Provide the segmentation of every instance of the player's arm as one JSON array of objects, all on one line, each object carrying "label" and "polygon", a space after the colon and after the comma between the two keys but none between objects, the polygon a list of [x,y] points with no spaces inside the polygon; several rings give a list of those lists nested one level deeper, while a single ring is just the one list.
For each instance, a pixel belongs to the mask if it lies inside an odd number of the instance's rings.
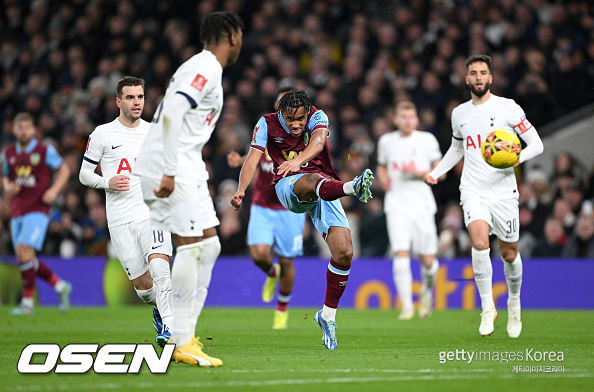
[{"label": "player's arm", "polygon": [[463,140],[453,136],[451,145],[441,161],[434,167],[432,171],[427,174],[423,177],[424,182],[428,185],[433,185],[437,184],[437,179],[438,179],[445,174],[450,170],[462,159],[464,155],[463,144]]},{"label": "player's arm", "polygon": [[378,164],[376,172],[377,178],[378,180],[380,185],[384,192],[388,192],[390,189],[390,180],[387,169],[387,166],[385,165]]},{"label": "player's arm", "polygon": [[230,201],[233,207],[236,211],[240,209],[245,192],[247,188],[251,182],[257,169],[259,163],[263,152],[255,148],[251,148],[244,162],[240,173],[239,180],[238,189],[237,191]]},{"label": "player's arm", "polygon": [[108,189],[116,191],[129,191],[129,183],[130,177],[126,175],[115,175],[110,180],[96,173],[97,164],[93,163],[86,159],[84,159],[81,165],[81,168],[79,174],[79,180],[83,185],[99,189]]},{"label": "player's arm", "polygon": [[526,148],[521,151],[519,158],[514,167],[518,166],[522,163],[539,155],[544,151],[544,147],[539,135],[527,118],[523,109],[516,103],[510,100],[511,102],[506,111],[508,123],[518,135],[526,144]]},{"label": "player's arm", "polygon": [[324,147],[329,132],[327,128],[318,128],[312,133],[309,144],[306,147],[301,154],[291,160],[283,162],[278,169],[278,174],[284,177],[298,171],[301,166],[321,153]]},{"label": "player's arm", "polygon": [[42,197],[42,201],[48,205],[53,203],[57,196],[64,188],[68,182],[71,172],[67,164],[63,162],[57,170],[57,174],[53,183],[50,188],[46,190]]},{"label": "player's arm", "polygon": [[57,173],[51,186],[46,190],[42,196],[42,201],[46,204],[51,204],[66,185],[70,177],[71,172],[67,164],[65,164],[62,158],[57,151],[52,145],[48,145],[46,151],[45,164]]},{"label": "player's arm", "polygon": [[175,185],[174,179],[177,168],[178,144],[185,114],[196,105],[195,101],[190,101],[187,95],[180,93],[176,93],[167,99],[162,101],[161,115],[163,123],[164,157],[164,171],[159,188],[154,190],[156,196],[162,198],[168,197],[173,192]]},{"label": "player's arm", "polygon": [[10,173],[5,153],[3,155],[2,181],[2,183],[4,192],[8,197],[12,197],[16,195],[20,192],[20,186],[14,181],[10,177]]},{"label": "player's arm", "polygon": [[520,135],[521,139],[526,143],[526,147],[521,151],[520,156],[517,162],[514,166],[515,167],[526,161],[535,157],[539,155],[544,151],[544,147],[541,139],[534,127],[532,127]]}]

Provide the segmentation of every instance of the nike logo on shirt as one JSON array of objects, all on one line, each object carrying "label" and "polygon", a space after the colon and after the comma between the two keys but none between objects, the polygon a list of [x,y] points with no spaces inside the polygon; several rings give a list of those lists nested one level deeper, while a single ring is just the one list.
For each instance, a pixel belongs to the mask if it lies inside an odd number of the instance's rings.
[{"label": "nike logo on shirt", "polygon": [[112,150],[117,148],[123,145],[117,145],[119,146],[114,146],[110,147],[112,148]]}]

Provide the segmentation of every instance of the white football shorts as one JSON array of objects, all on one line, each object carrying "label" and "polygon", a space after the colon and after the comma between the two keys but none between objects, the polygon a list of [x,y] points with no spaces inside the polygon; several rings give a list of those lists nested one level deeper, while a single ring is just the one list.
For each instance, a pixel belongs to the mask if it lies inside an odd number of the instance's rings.
[{"label": "white football shorts", "polygon": [[495,234],[501,241],[511,243],[519,241],[519,203],[517,198],[498,200],[492,200],[483,198],[478,196],[473,197],[461,200],[461,205],[463,209],[465,224],[467,227],[472,222],[476,220],[484,220],[489,226],[489,234]]},{"label": "white football shorts", "polygon": [[146,177],[141,177],[141,183],[144,199],[150,210],[152,230],[159,230],[168,231],[182,237],[203,237],[203,230],[220,225],[208,188],[207,180],[202,181],[197,184],[181,183],[176,182],[174,190],[168,198],[157,198],[152,190],[159,188],[161,181]]},{"label": "white football shorts", "polygon": [[171,257],[172,253],[172,244],[171,235],[168,231],[152,230],[150,220],[148,219],[140,222],[133,222],[109,228],[112,244],[116,254],[127,274],[129,279],[132,280],[144,274],[148,269],[148,257],[152,254],[164,254]]},{"label": "white football shorts", "polygon": [[411,251],[417,255],[435,255],[437,252],[437,247],[438,241],[434,214],[421,213],[421,214],[404,211],[393,211],[386,214],[387,226],[392,252],[395,253],[399,251]]}]

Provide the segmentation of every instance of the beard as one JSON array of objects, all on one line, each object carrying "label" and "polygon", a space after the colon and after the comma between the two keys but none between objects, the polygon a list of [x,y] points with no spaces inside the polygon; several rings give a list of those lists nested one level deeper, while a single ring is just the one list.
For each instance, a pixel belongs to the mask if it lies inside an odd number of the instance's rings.
[{"label": "beard", "polygon": [[478,97],[481,97],[485,95],[488,90],[489,92],[491,85],[491,83],[487,82],[485,82],[482,90],[478,90],[474,85],[470,85],[470,89],[473,94]]}]

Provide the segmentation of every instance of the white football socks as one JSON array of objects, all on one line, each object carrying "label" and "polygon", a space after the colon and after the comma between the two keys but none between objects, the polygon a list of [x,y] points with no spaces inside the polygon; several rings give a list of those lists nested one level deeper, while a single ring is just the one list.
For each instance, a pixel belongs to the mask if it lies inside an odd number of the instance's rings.
[{"label": "white football socks", "polygon": [[410,257],[395,257],[393,260],[393,277],[398,295],[402,305],[402,312],[413,310],[414,307],[412,297],[412,285],[413,283],[411,267],[411,261]]},{"label": "white football socks", "polygon": [[495,306],[493,299],[492,284],[492,275],[493,271],[490,256],[490,248],[483,250],[478,250],[473,247],[471,251],[472,257],[472,264],[475,277],[475,281],[481,298],[482,309],[485,310],[494,308]]},{"label": "white football socks", "polygon": [[522,282],[523,270],[522,260],[519,251],[515,259],[512,263],[503,261],[504,265],[504,271],[508,288],[508,308],[515,308],[520,307],[520,295]]},{"label": "white football socks", "polygon": [[202,241],[193,244],[177,246],[177,253],[172,268],[171,277],[173,290],[170,300],[174,321],[172,332],[172,342],[179,347],[183,346],[190,340],[194,333],[191,329],[190,322],[190,317],[192,313],[192,305],[195,300],[198,274],[198,261],[202,255],[203,247]]},{"label": "white football socks", "polygon": [[327,322],[330,321],[335,321],[337,309],[328,307],[325,305],[323,305],[321,317]]},{"label": "white football socks", "polygon": [[149,268],[150,272],[156,292],[155,297],[155,301],[164,325],[165,325],[171,328],[172,324],[173,316],[170,304],[170,299],[172,288],[170,265],[165,259],[159,258],[154,258],[149,263]]},{"label": "white football socks", "polygon": [[422,294],[424,295],[432,292],[433,287],[437,274],[439,270],[439,263],[437,259],[434,259],[432,266],[428,268],[421,264],[422,286]]},{"label": "white football socks", "polygon": [[193,335],[195,333],[197,322],[205,303],[212,275],[212,270],[221,250],[221,245],[218,236],[214,236],[202,240],[203,248],[203,252],[198,264],[198,275],[195,300],[193,301],[192,308],[192,312],[190,316],[190,329]]},{"label": "white football socks", "polygon": [[139,298],[145,303],[152,305],[156,305],[155,299],[155,295],[154,286],[150,288],[145,290],[139,290],[135,288],[135,290]]}]

